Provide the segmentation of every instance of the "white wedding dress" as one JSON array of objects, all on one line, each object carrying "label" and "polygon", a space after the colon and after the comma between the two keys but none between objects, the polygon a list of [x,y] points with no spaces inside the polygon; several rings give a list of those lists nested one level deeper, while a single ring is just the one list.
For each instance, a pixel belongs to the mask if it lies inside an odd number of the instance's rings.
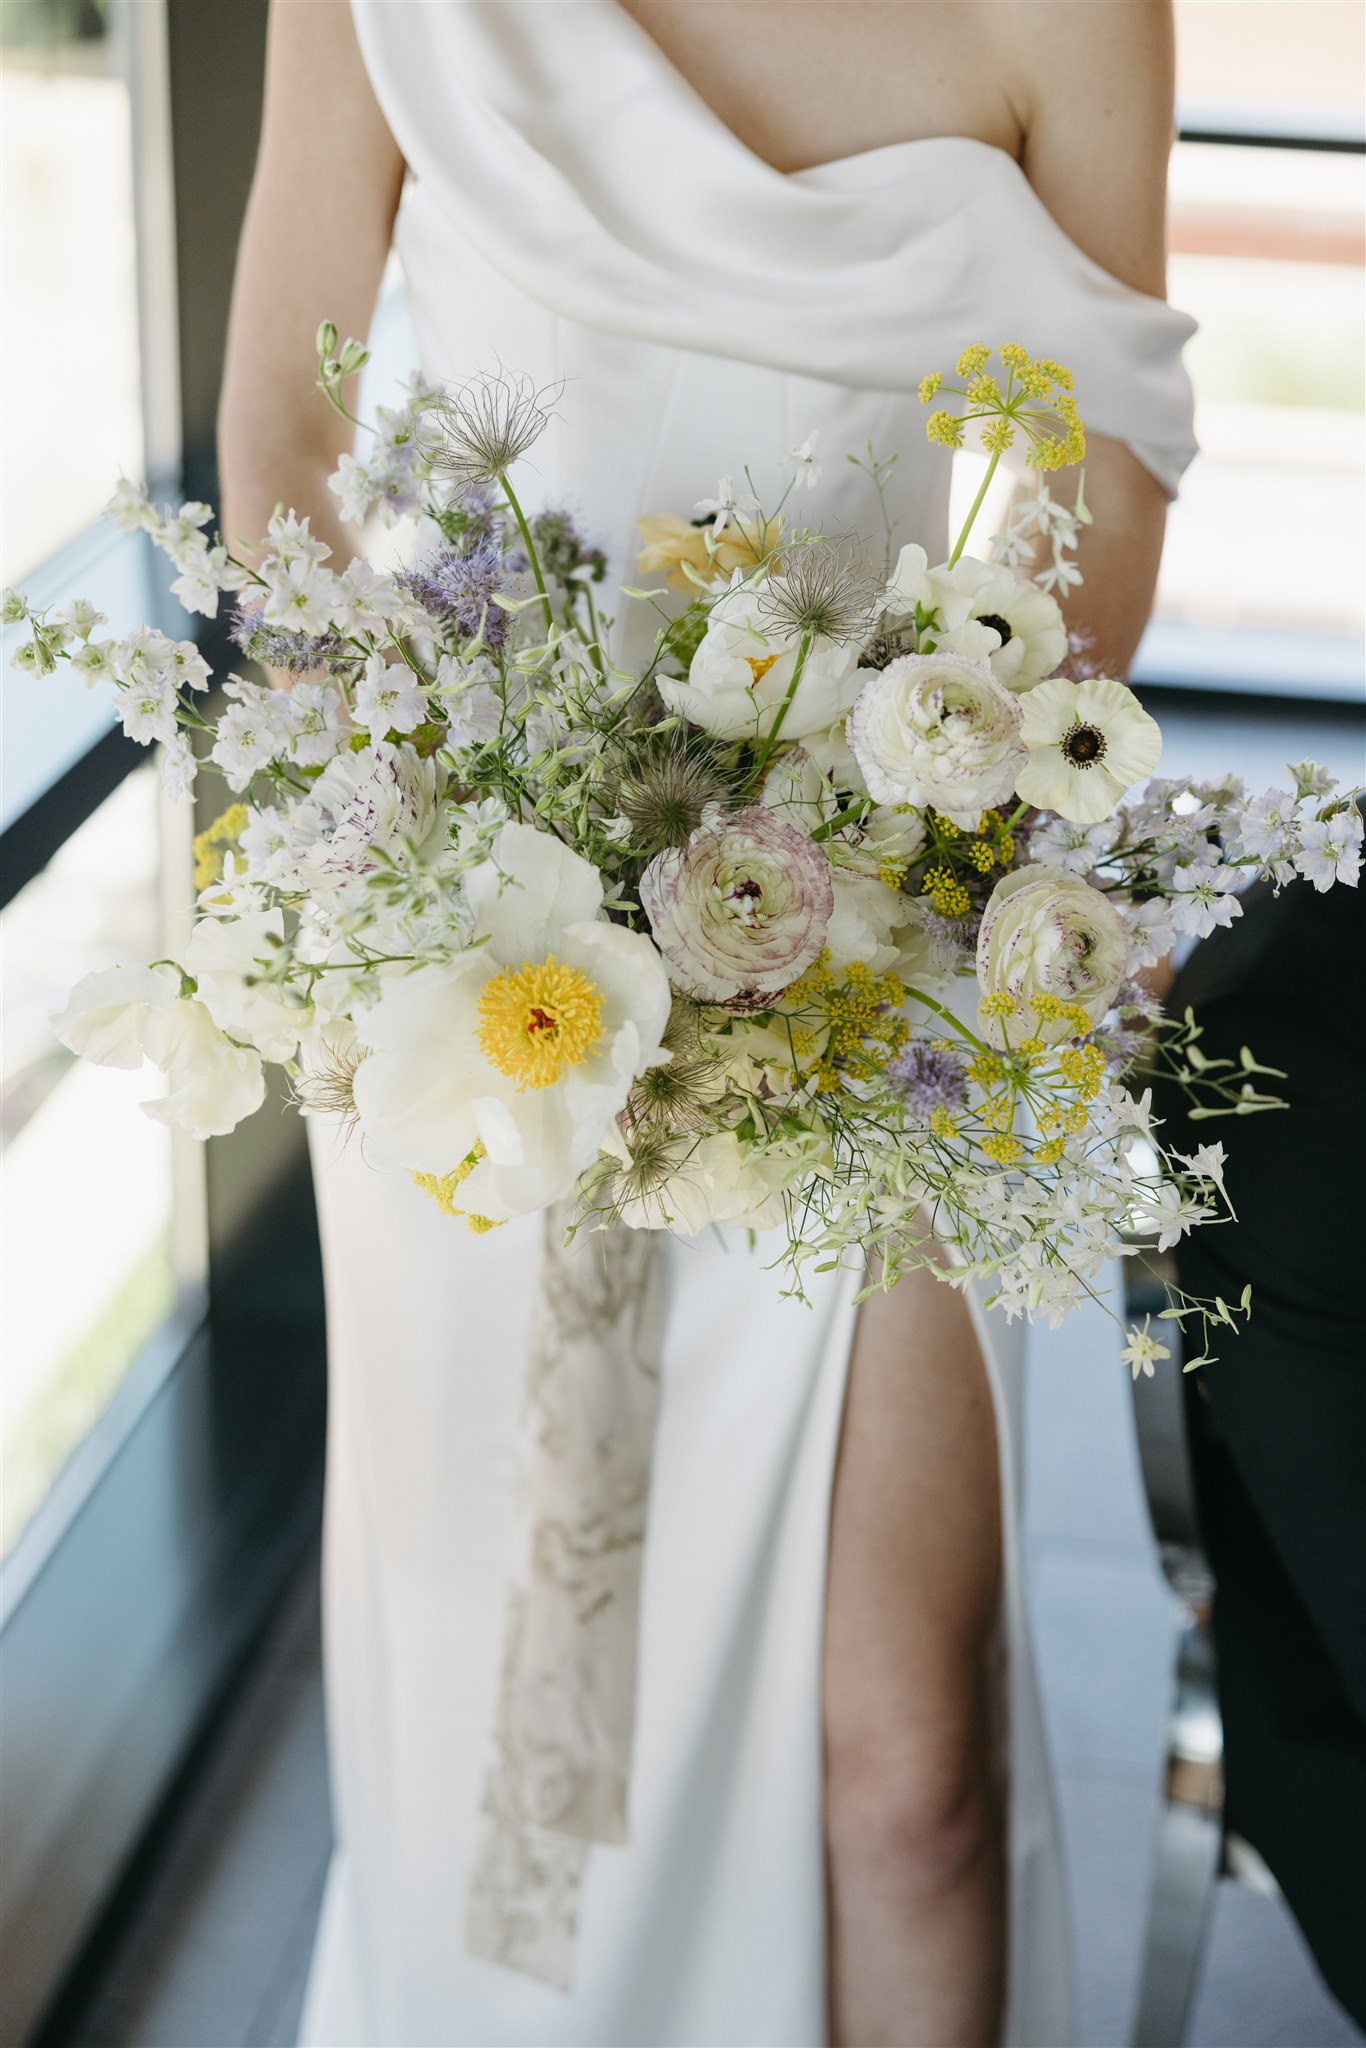
[{"label": "white wedding dress", "polygon": [[[543,1232],[536,1218],[475,1238],[416,1191],[313,1127],[328,1292],[331,1386],[325,1577],[328,1707],[337,1836],[300,2039],[314,2048],[584,2044],[584,2048],[812,2048],[826,2038],[819,1677],[829,1497],[853,1317],[850,1281],[828,1278],[810,1310],[779,1298],[780,1281],[740,1239],[668,1244],[658,1412],[643,1553],[627,1841],[588,1849],[575,1883],[569,1966],[535,1970],[538,1863],[520,1868],[528,1893],[497,1900],[508,1953],[466,1943],[515,1561],[527,1516],[522,1416]],[[638,513],[689,508],[747,462],[771,503],[782,452],[818,427],[827,481],[801,508],[828,531],[881,532],[876,501],[845,449],[899,453],[891,494],[901,540],[944,541],[948,469],[925,442],[915,383],[973,340],[1013,340],[1071,364],[1088,426],[1123,439],[1171,491],[1192,451],[1190,395],[1179,357],[1191,323],[1105,274],[1057,228],[1011,158],[973,139],[911,140],[787,177],[771,170],[722,125],[615,0],[354,0],[360,43],[381,105],[413,174],[396,235],[426,372],[448,380],[499,365],[563,387],[554,422],[525,467],[528,497],[571,507],[629,582]],[[1018,1560],[1021,1333],[974,1309],[995,1395],[1004,1482],[1011,1778],[1011,2043],[1056,2048],[1069,2040],[1069,1958],[1058,1838],[1030,1660]]]}]

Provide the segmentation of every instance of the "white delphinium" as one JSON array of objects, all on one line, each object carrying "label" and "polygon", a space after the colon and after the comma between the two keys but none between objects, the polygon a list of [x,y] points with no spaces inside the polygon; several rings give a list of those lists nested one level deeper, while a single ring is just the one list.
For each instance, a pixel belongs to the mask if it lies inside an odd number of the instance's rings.
[{"label": "white delphinium", "polygon": [[362,633],[379,633],[404,607],[403,597],[391,578],[378,572],[362,559],[356,559],[337,577],[333,592],[331,622],[334,630],[346,638]]},{"label": "white delphinium", "polygon": [[1360,814],[1354,807],[1337,812],[1326,821],[1310,820],[1300,828],[1300,845],[1294,862],[1298,872],[1321,893],[1338,882],[1356,887],[1360,876],[1363,822]]},{"label": "white delphinium", "polygon": [[661,1043],[672,999],[661,959],[648,938],[601,920],[602,886],[598,871],[551,836],[511,823],[499,834],[493,859],[467,874],[464,886],[482,942],[446,966],[383,976],[378,1000],[354,1020],[368,1052],[355,1073],[354,1098],[368,1157],[376,1164],[450,1177],[478,1156],[460,1188],[460,1208],[494,1222],[533,1210],[567,1194],[591,1162],[638,1076],[665,1056]]},{"label": "white delphinium", "polygon": [[405,663],[387,662],[378,651],[367,659],[362,676],[356,688],[353,709],[357,722],[368,729],[374,739],[382,739],[391,729],[405,735],[428,718],[427,700],[419,681]]},{"label": "white delphinium", "polygon": [[1089,825],[1062,818],[1045,816],[1030,830],[1028,843],[1030,859],[1043,865],[1058,867],[1085,879],[1091,876],[1119,841],[1121,827],[1113,816]]},{"label": "white delphinium", "polygon": [[485,655],[465,660],[444,654],[438,661],[434,685],[447,723],[447,744],[454,749],[468,749],[495,739],[503,727],[504,709],[498,686],[498,671],[494,662]]},{"label": "white delphinium", "polygon": [[178,732],[163,746],[159,766],[162,786],[173,801],[185,801],[193,794],[197,773],[198,763],[187,736]]},{"label": "white delphinium", "polygon": [[1252,799],[1234,821],[1230,837],[1231,851],[1236,855],[1251,857],[1280,884],[1289,881],[1295,872],[1295,861],[1300,845],[1297,814],[1298,798],[1282,788],[1273,788]]},{"label": "white delphinium", "polygon": [[286,693],[266,690],[239,677],[231,677],[224,688],[231,701],[218,723],[216,737],[209,757],[222,771],[232,790],[243,791],[264,767],[287,750]]},{"label": "white delphinium", "polygon": [[1130,950],[1126,971],[1129,976],[1164,959],[1174,945],[1176,933],[1169,902],[1165,897],[1158,896],[1145,899],[1133,905],[1127,915],[1130,938]]},{"label": "white delphinium", "polygon": [[1176,931],[1202,938],[1218,927],[1230,925],[1242,912],[1235,893],[1245,878],[1237,870],[1220,866],[1215,855],[1192,862],[1176,865],[1172,881],[1171,918]]},{"label": "white delphinium", "polygon": [[794,487],[813,489],[820,481],[823,465],[816,451],[819,434],[819,429],[813,429],[800,444],[787,450],[782,460],[782,467],[794,470]]},{"label": "white delphinium", "polygon": [[288,694],[286,714],[286,729],[291,757],[302,766],[322,765],[331,760],[345,740],[347,729],[338,692],[332,684],[300,680]]}]

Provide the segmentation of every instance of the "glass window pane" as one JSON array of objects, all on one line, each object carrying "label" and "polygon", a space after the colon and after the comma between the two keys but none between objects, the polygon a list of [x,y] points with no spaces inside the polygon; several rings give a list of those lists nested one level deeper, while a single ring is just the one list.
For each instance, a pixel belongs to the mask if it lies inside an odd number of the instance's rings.
[{"label": "glass window pane", "polygon": [[117,473],[143,474],[129,93],[109,8],[92,0],[6,0],[0,19],[0,169],[6,296],[0,339],[3,441],[0,584],[17,581],[92,520],[107,501]]},{"label": "glass window pane", "polygon": [[7,1551],[40,1504],[62,1466],[108,1404],[141,1347],[170,1311],[175,1297],[172,1133],[133,1107],[150,1093],[147,1076],[77,1062],[56,1040],[49,1020],[78,978],[94,969],[155,958],[161,950],[159,788],[151,764],[132,773],[0,915],[0,937],[5,959],[0,1197],[5,1273],[0,1325],[0,1551]]},{"label": "glass window pane", "polygon": [[1182,144],[1172,163],[1170,296],[1202,324],[1186,355],[1196,386],[1200,449],[1171,517],[1158,601],[1158,616],[1204,625],[1258,627],[1357,636],[1366,631],[1359,567],[1366,550],[1366,429],[1362,368],[1366,337],[1362,268],[1366,245],[1366,174],[1361,159],[1333,153]]}]

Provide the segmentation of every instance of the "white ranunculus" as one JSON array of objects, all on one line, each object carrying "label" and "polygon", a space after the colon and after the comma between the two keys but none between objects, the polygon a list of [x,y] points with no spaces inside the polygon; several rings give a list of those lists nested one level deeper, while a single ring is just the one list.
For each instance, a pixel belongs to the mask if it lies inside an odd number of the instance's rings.
[{"label": "white ranunculus", "polygon": [[776,995],[809,966],[822,949],[834,904],[829,858],[807,832],[760,804],[729,814],[711,805],[684,849],[668,849],[653,859],[640,879],[640,900],[678,987],[708,1002]]},{"label": "white ranunculus", "polygon": [[[736,579],[711,610],[707,630],[692,660],[686,683],[660,676],[658,686],[666,705],[715,737],[751,741],[768,734],[794,676],[800,641],[776,631],[762,617],[760,589]],[[782,721],[782,737],[789,742],[829,728],[846,714],[854,698],[857,648],[841,642],[816,640],[809,649],[793,699]]]},{"label": "white ranunculus", "polygon": [[983,810],[1009,800],[1028,755],[1020,737],[1021,703],[996,680],[987,666],[957,654],[900,656],[881,672],[864,673],[863,687],[847,722],[847,736],[871,794],[878,802],[929,805],[964,829],[976,829]]},{"label": "white ranunculus", "polygon": [[372,871],[377,853],[395,854],[404,844],[419,846],[437,822],[438,775],[433,761],[422,759],[413,748],[376,742],[359,751],[338,755],[317,779],[310,795],[288,815],[290,854],[300,886],[317,891],[340,887]]},{"label": "white ranunculus", "polygon": [[196,982],[198,995],[217,1025],[232,1038],[250,1043],[267,1059],[280,1062],[294,1056],[300,1036],[312,1020],[309,1008],[294,1001],[278,986],[259,979],[282,939],[283,917],[279,909],[249,913],[237,918],[206,917],[197,922],[187,944],[182,964]]},{"label": "white ranunculus", "polygon": [[568,1194],[591,1162],[638,1075],[668,1056],[660,1046],[672,999],[662,961],[648,938],[601,920],[602,884],[598,870],[550,835],[511,822],[499,833],[491,859],[468,873],[464,884],[481,942],[448,965],[384,975],[378,1000],[355,1016],[360,1039],[370,1050],[356,1071],[353,1093],[368,1160],[376,1165],[449,1175],[479,1146],[484,1155],[460,1188],[459,1207],[497,1222],[535,1210]]},{"label": "white ranunculus", "polygon": [[[1030,1009],[1032,997],[1046,995],[1081,1005],[1094,1025],[1105,1014],[1126,972],[1130,943],[1127,923],[1108,898],[1077,877],[1053,868],[1027,866],[1005,876],[995,887],[984,912],[978,939],[977,978],[982,995],[1009,994],[1019,1006],[1022,1022],[1007,1025],[1011,1037],[1033,1030],[1048,1042],[1072,1034],[1072,1026],[1060,1020],[1035,1020]],[[982,1032],[998,1045],[1003,1043],[1002,1019],[982,1018]]]},{"label": "white ranunculus", "polygon": [[176,968],[165,966],[115,967],[85,975],[70,992],[65,1006],[50,1019],[58,1040],[71,1051],[95,1064],[130,1070],[139,1069],[147,1056],[146,1043],[151,1017],[178,1001],[181,978]]},{"label": "white ranunculus", "polygon": [[1160,760],[1162,742],[1159,724],[1144,711],[1132,691],[1108,678],[1092,678],[1076,683],[1060,677],[1036,685],[1022,698],[1022,733],[1029,759],[1017,779],[1018,794],[1029,802],[1078,823],[1094,823],[1112,814],[1127,789],[1151,775]]}]

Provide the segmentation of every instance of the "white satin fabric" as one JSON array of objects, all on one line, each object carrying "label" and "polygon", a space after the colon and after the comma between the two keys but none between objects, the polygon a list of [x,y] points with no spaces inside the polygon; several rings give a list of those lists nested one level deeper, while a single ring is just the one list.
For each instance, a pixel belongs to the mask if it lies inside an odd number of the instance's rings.
[{"label": "white satin fabric", "polygon": [[[592,1847],[583,1878],[570,1991],[558,1991],[462,1950],[489,1735],[496,1716],[507,1582],[526,1508],[519,1422],[540,1250],[537,1218],[472,1238],[413,1189],[315,1129],[315,1161],[327,1272],[332,1386],[325,1573],[327,1686],[338,1848],[328,1887],[300,2040],[310,2048],[572,2048],[814,2048],[826,2039],[819,1678],[830,1486],[853,1318],[849,1281],[823,1280],[810,1310],[780,1299],[780,1280],[739,1240],[668,1246],[668,1309],[644,1557],[628,1844]],[[781,451],[819,427],[827,477],[800,510],[827,530],[881,531],[876,498],[844,450],[898,451],[892,506],[903,539],[942,542],[948,468],[925,444],[914,384],[971,340],[1014,339],[1072,364],[1087,423],[1126,440],[1171,490],[1191,452],[1189,391],[1178,359],[1190,322],[1106,276],[1061,234],[1008,157],[968,139],[907,142],[788,178],[772,172],[721,125],[614,0],[353,0],[361,45],[380,103],[414,174],[397,230],[425,371],[451,380],[501,363],[564,388],[552,426],[527,463],[527,498],[570,505],[628,578],[639,512],[687,509],[748,460],[760,491],[779,483]],[[1017,1545],[1022,1344],[1017,1330],[975,1311],[996,1401],[1003,1474],[1010,1699],[1012,1918],[1010,2043],[1058,2048],[1071,2038],[1066,1924],[1057,1834],[1030,1660]]]}]

